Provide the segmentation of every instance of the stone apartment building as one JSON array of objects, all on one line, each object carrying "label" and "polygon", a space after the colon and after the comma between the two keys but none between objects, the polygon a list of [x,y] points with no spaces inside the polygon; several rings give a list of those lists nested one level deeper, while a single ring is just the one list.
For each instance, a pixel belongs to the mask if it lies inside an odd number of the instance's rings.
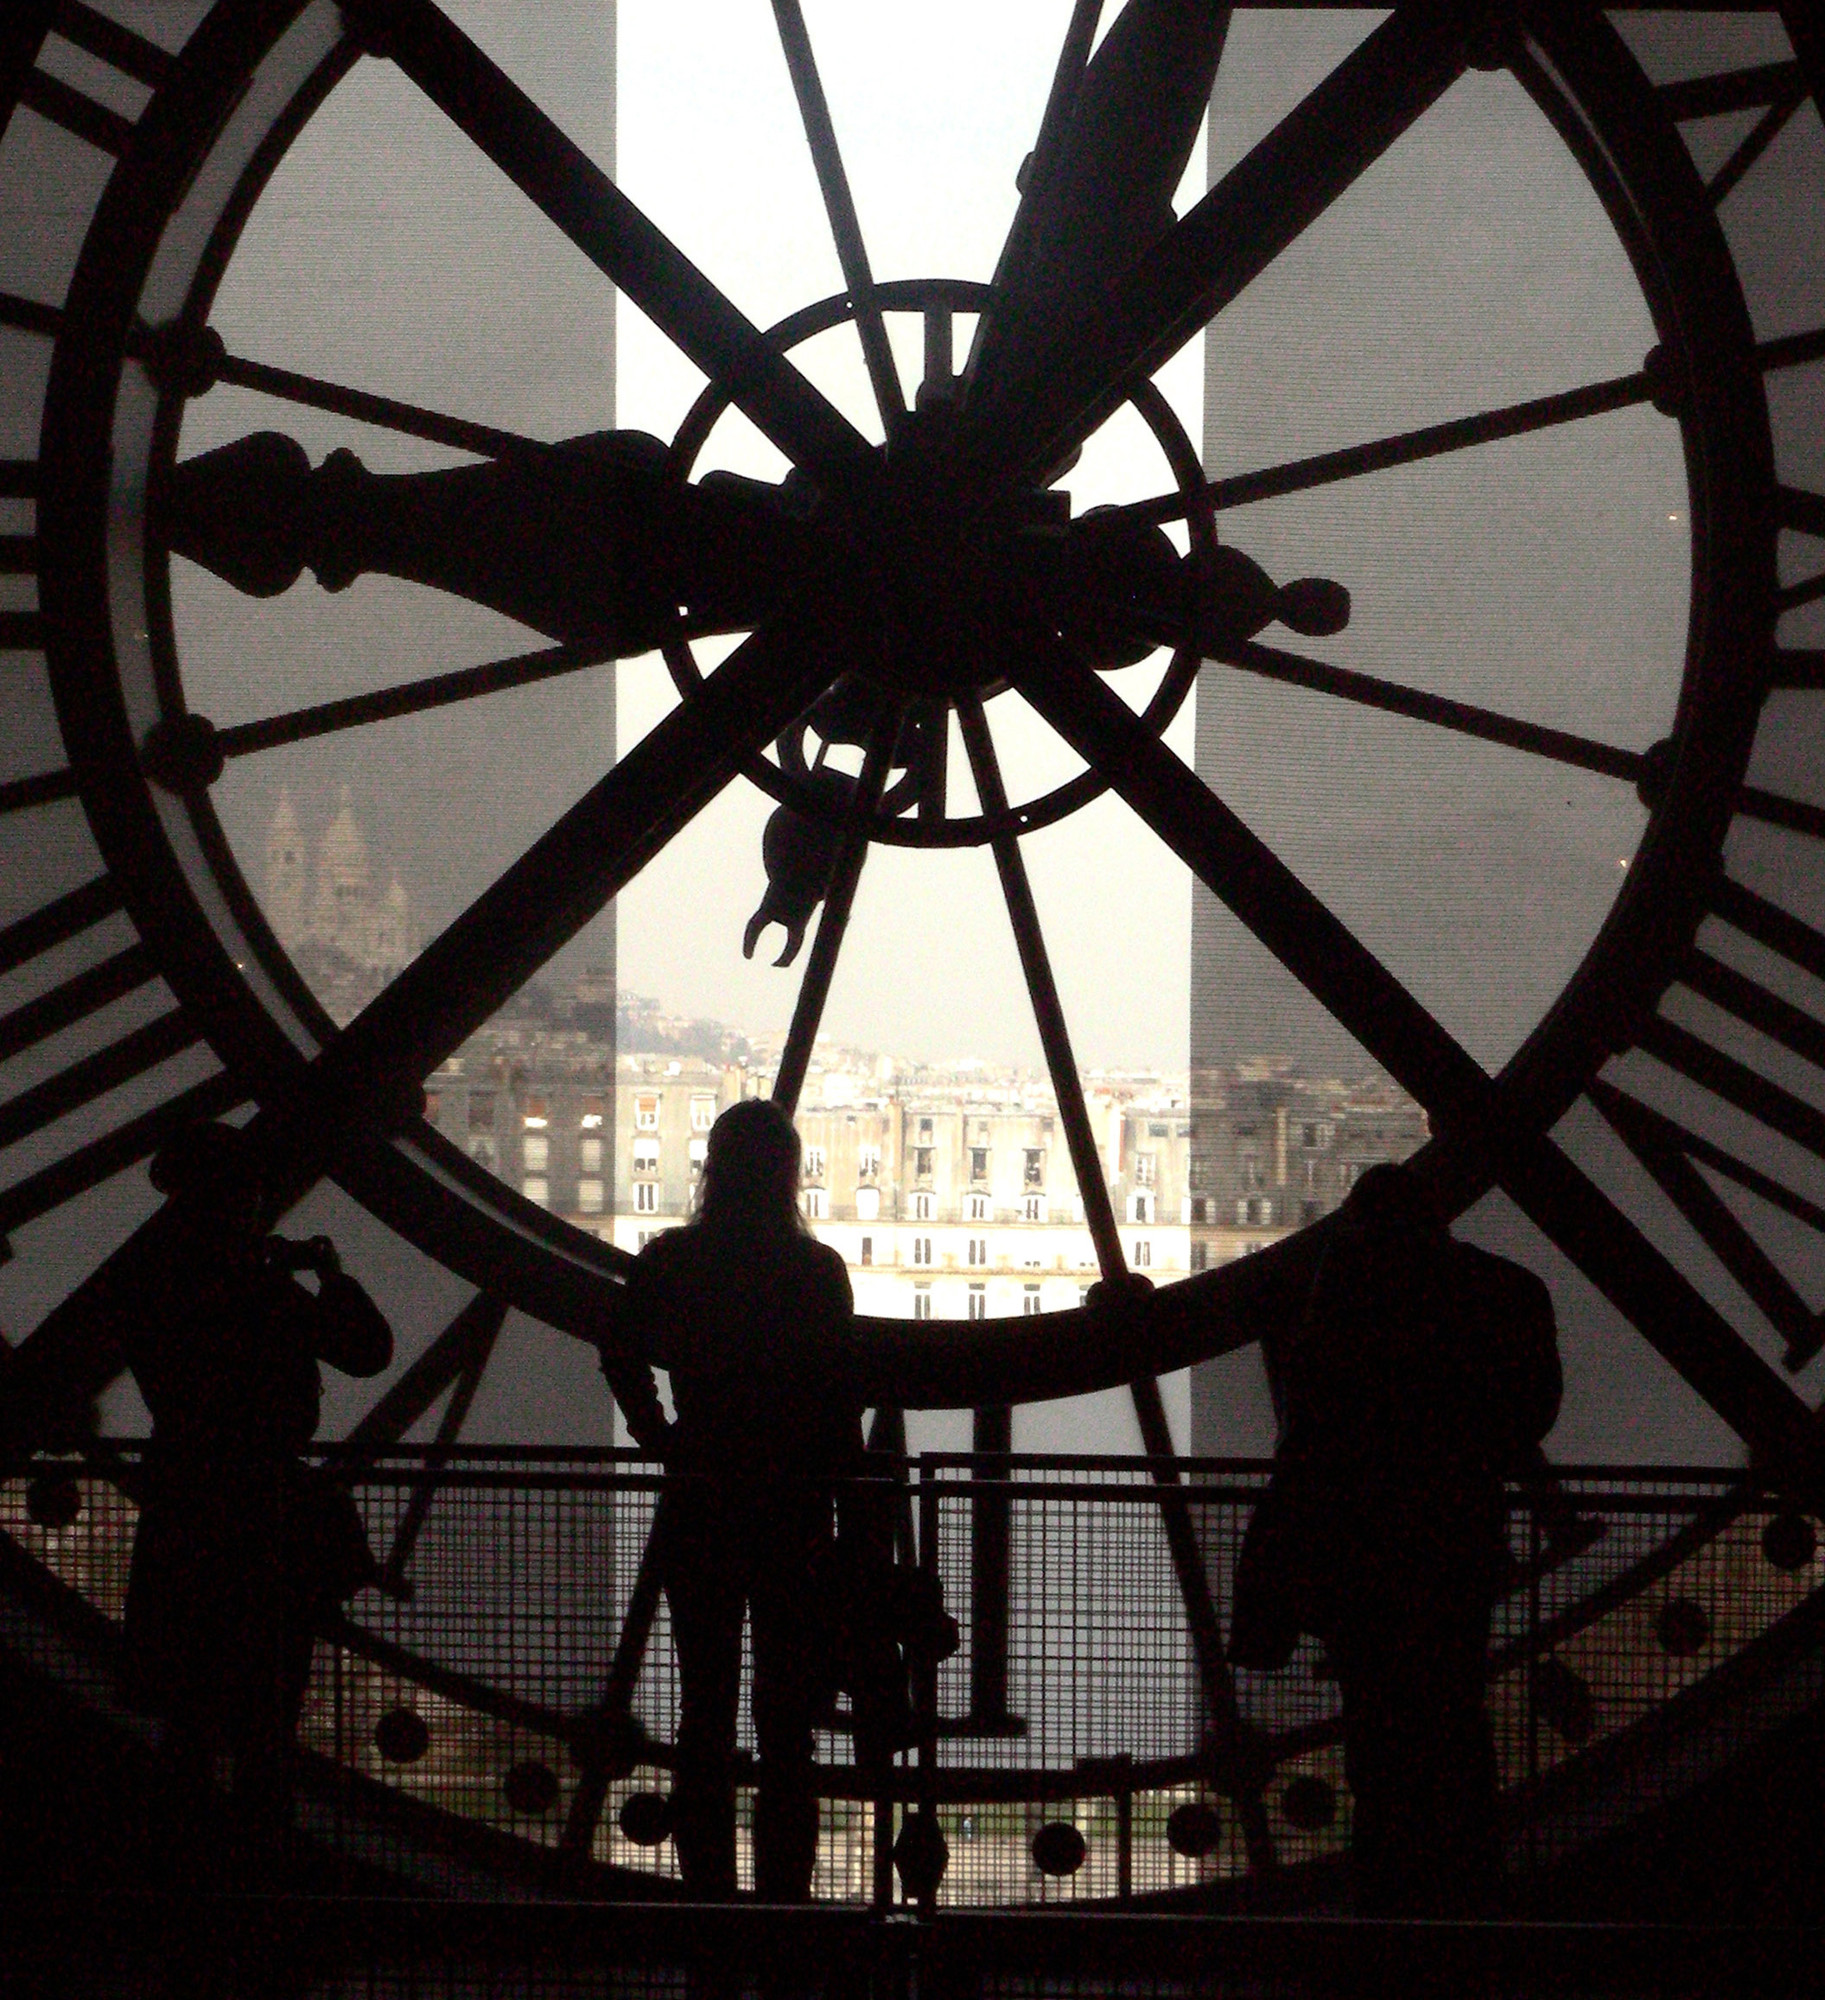
[{"label": "stone apartment building", "polygon": [[[804,1146],[804,1211],[818,1235],[842,1251],[862,1313],[914,1319],[999,1317],[1075,1306],[1100,1275],[1060,1119],[1044,1084],[966,1066],[897,1073],[890,1062],[814,1069],[798,1119]],[[1334,1208],[1369,1160],[1404,1156],[1425,1138],[1423,1115],[1395,1094],[1321,1085],[1285,1074],[1203,1076],[1195,1109],[1166,1078],[1092,1075],[1085,1093],[1127,1265],[1163,1284],[1248,1253]],[[770,1087],[769,1070],[693,1057],[621,1054],[573,1027],[531,1024],[497,1027],[471,1044],[432,1079],[433,1121],[467,1152],[530,1199],[630,1251],[689,1215],[712,1124],[727,1104]]]}]

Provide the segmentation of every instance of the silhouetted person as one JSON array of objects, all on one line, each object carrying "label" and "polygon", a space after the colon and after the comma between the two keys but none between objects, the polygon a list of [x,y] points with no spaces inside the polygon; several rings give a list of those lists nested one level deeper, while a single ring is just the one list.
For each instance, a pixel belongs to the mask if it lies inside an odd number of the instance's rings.
[{"label": "silhouetted person", "polygon": [[1367,1172],[1338,1216],[1294,1339],[1278,1354],[1274,1373],[1283,1428],[1271,1487],[1250,1527],[1238,1572],[1231,1656],[1242,1666],[1283,1667],[1301,1630],[1322,1639],[1341,1688],[1346,1776],[1353,1796],[1352,1869],[1358,1912],[1378,1916],[1476,1915],[1491,1910],[1499,1881],[1494,1756],[1484,1705],[1489,1615],[1510,1574],[1504,1479],[1532,1466],[1560,1405],[1561,1382],[1551,1303],[1544,1284],[1520,1266],[1453,1239],[1424,1186],[1408,1169],[1382,1165]]},{"label": "silhouetted person", "polygon": [[[359,1377],[377,1373],[391,1361],[390,1327],[359,1283],[342,1272],[328,1239],[294,1242],[260,1232],[261,1186],[251,1146],[232,1128],[209,1124],[188,1132],[154,1159],[152,1182],[173,1200],[179,1248],[151,1290],[122,1305],[118,1333],[153,1422],[125,1612],[126,1667],[135,1696],[165,1721],[173,1766],[193,1780],[224,1754],[237,1815],[249,1833],[270,1837],[288,1819],[295,1730],[309,1675],[314,1631],[339,1602],[378,1573],[351,1495],[300,1459],[319,1425],[322,1362]],[[315,1292],[298,1280],[300,1270],[316,1273]]]},{"label": "silhouetted person", "polygon": [[681,1704],[672,1826],[685,1883],[693,1895],[722,1901],[736,1894],[735,1754],[743,1611],[752,1617],[752,1708],[760,1765],[754,1832],[756,1891],[764,1901],[806,1900],[818,1845],[812,1730],[833,1689],[822,1598],[834,1547],[834,1481],[858,1468],[862,1444],[852,1353],[852,1299],[842,1258],[809,1236],[798,1213],[799,1139],[788,1117],[769,1102],[747,1099],[722,1113],[709,1137],[696,1213],[689,1225],[657,1236],[640,1254],[615,1331],[668,1373],[677,1420],[667,1425],[649,1365],[627,1363],[605,1349],[603,1365],[637,1443],[663,1459],[674,1479],[656,1528],[678,1659]]}]

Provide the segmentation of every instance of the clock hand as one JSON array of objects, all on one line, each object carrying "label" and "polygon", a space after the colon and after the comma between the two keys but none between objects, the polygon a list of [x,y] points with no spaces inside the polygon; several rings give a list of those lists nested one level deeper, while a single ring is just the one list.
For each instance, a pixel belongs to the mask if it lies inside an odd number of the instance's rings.
[{"label": "clock hand", "polygon": [[1412,7],[1395,11],[1176,225],[1144,251],[1111,286],[1094,291],[1074,308],[1062,307],[1046,339],[1020,351],[964,412],[958,468],[979,491],[990,492],[1058,465],[1125,400],[1135,383],[1151,375],[1323,214],[1438,100],[1465,68],[1470,52],[1462,21],[1452,8]]},{"label": "clock hand", "polygon": [[539,454],[425,473],[373,474],[348,450],[335,451],[314,471],[298,443],[274,431],[254,434],[179,464],[169,475],[156,523],[168,546],[252,595],[273,595],[290,587],[308,566],[326,589],[341,589],[368,571],[406,578],[479,602],[553,638],[627,656],[651,650],[685,623],[693,631],[752,629],[813,559],[813,532],[790,491],[720,473],[689,487],[667,476],[662,442],[631,430],[580,437]]},{"label": "clock hand", "polygon": [[1066,102],[1048,110],[1046,128],[1023,170],[1022,200],[993,279],[995,297],[968,365],[968,378],[992,394],[1002,379],[1027,367],[1055,329],[1062,310],[1104,289],[1174,225],[1173,196],[1182,179],[1209,101],[1232,10],[1203,0],[1130,0],[1110,27]]}]

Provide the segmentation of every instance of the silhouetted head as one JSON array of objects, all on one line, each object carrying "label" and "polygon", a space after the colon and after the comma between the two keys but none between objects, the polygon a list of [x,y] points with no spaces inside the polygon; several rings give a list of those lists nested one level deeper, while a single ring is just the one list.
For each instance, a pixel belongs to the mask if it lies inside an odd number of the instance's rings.
[{"label": "silhouetted head", "polygon": [[1406,1164],[1378,1163],[1364,1172],[1352,1190],[1340,1214],[1346,1224],[1367,1234],[1437,1234],[1447,1229],[1446,1219],[1427,1184]]},{"label": "silhouetted head", "polygon": [[218,1122],[201,1122],[185,1129],[152,1157],[148,1175],[154,1188],[195,1208],[236,1232],[250,1235],[258,1229],[264,1178],[257,1150],[242,1130]]},{"label": "silhouetted head", "polygon": [[781,1109],[766,1099],[745,1099],[724,1111],[711,1129],[697,1203],[698,1220],[716,1226],[732,1225],[763,1233],[794,1233],[804,1229],[798,1206],[800,1141],[792,1122]]}]

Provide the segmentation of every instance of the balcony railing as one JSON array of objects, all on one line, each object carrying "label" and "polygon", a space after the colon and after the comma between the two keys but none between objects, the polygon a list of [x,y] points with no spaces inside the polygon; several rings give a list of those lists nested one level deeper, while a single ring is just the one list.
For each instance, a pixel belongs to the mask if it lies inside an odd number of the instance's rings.
[{"label": "balcony railing", "polygon": [[[1219,1908],[1268,1871],[1321,1903],[1349,1840],[1335,1686],[1309,1640],[1283,1674],[1210,1672],[1162,1511],[1162,1493],[1190,1519],[1210,1607],[1224,1620],[1242,1532],[1267,1476],[1262,1463],[931,1455],[883,1462],[881,1486],[896,1512],[903,1557],[936,1572],[963,1644],[919,1689],[924,1740],[884,1780],[861,1771],[841,1715],[818,1738],[824,1804],[815,1893],[825,1901],[887,1904],[903,1897],[890,1856],[908,1812],[935,1812],[950,1849],[937,1907],[1190,1903]],[[359,1594],[343,1627],[321,1638],[301,1729],[314,1774],[300,1805],[318,1831],[383,1862],[428,1837],[469,1834],[489,1865],[541,1881],[666,1891],[677,1865],[655,1806],[668,1793],[677,1710],[676,1667],[665,1604],[646,1550],[665,1476],[629,1453],[505,1451],[323,1458],[352,1488],[395,1587]],[[1517,1490],[1511,1515],[1512,1585],[1492,1620],[1489,1703],[1500,1761],[1511,1870],[1522,1880],[1615,1818],[1605,1774],[1626,1748],[1638,1801],[1644,1748],[1702,1709],[1714,1758],[1769,1716],[1723,1697],[1772,1648],[1808,1646],[1823,1567],[1815,1523],[1730,1474],[1582,1469],[1562,1476],[1563,1502]],[[138,1450],[120,1445],[83,1461],[39,1462],[0,1481],[0,1527],[15,1545],[11,1573],[36,1575],[86,1620],[102,1662],[125,1595]],[[1062,1822],[1081,1838],[1081,1861],[1061,1875],[1035,1864],[1035,1835]],[[1596,1536],[1567,1534],[1568,1514]]]}]

